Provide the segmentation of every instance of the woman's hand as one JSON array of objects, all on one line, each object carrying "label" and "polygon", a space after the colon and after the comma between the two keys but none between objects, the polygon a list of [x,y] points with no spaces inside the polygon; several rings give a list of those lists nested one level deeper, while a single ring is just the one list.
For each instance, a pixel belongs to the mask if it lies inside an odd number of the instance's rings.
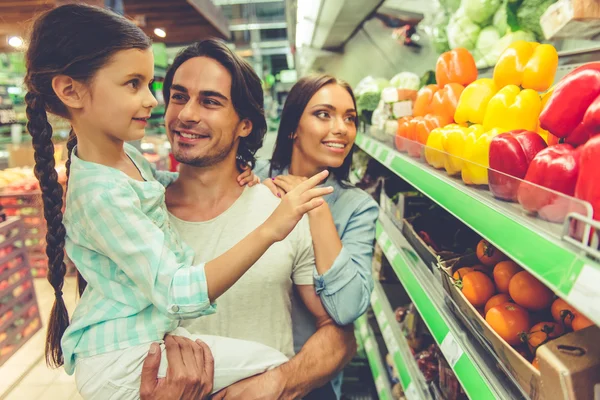
[{"label": "woman's hand", "polygon": [[281,197],[295,188],[301,183],[307,180],[306,177],[290,175],[281,175],[274,178],[268,179],[262,183],[269,188],[274,195]]},{"label": "woman's hand", "polygon": [[328,171],[324,171],[300,183],[286,194],[279,205],[263,225],[263,226],[275,241],[281,241],[293,230],[304,214],[318,207],[324,203],[322,197],[333,192],[333,187],[316,188],[316,186],[326,179],[329,173]]},{"label": "woman's hand", "polygon": [[255,185],[260,183],[260,178],[254,174],[252,170],[248,167],[237,177],[237,180],[240,186],[248,185],[248,187],[251,187]]}]

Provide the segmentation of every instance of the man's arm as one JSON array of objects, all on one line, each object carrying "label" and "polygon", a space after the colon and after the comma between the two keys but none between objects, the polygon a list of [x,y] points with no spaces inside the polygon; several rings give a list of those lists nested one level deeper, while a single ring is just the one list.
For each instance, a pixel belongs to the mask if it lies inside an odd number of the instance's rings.
[{"label": "man's arm", "polygon": [[300,398],[313,390],[326,384],[347,364],[356,352],[356,343],[352,326],[343,327],[335,324],[324,308],[312,285],[298,285],[297,289],[306,306],[316,318],[317,330],[309,339],[298,353],[288,362],[276,368],[259,375],[238,382],[213,395],[212,400],[254,400],[295,399]]},{"label": "man's arm", "polygon": [[312,335],[299,352],[288,362],[275,369],[279,369],[285,383],[283,393],[283,398],[295,399],[304,396],[314,389],[323,386],[339,373],[355,354],[357,347],[352,325],[340,326],[335,323],[325,310],[318,295],[312,285],[299,285],[295,287],[304,303],[316,320],[317,331]]}]

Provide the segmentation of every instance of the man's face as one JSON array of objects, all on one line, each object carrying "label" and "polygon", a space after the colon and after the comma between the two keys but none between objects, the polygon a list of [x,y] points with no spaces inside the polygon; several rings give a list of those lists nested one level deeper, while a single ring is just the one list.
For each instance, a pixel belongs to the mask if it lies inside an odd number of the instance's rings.
[{"label": "man's face", "polygon": [[240,137],[248,136],[253,126],[249,120],[240,120],[231,100],[231,76],[228,70],[215,60],[205,57],[196,57],[186,61],[176,70],[170,90],[169,101],[165,116],[165,125],[175,159],[181,163],[199,167],[213,166],[230,157],[235,160]]}]

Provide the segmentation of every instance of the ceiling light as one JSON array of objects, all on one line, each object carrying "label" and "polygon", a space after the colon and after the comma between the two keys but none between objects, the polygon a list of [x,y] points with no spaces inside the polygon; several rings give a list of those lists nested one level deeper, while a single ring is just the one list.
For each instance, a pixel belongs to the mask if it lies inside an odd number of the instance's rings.
[{"label": "ceiling light", "polygon": [[22,46],[23,44],[23,39],[20,37],[16,36],[13,36],[8,39],[8,44],[13,47],[18,48]]},{"label": "ceiling light", "polygon": [[297,5],[296,43],[296,47],[310,46],[313,38],[319,12],[322,4],[322,0],[304,0],[301,2],[299,1]]},{"label": "ceiling light", "polygon": [[166,37],[166,33],[163,29],[159,28],[155,28],[154,30],[154,34],[159,37],[163,38]]}]

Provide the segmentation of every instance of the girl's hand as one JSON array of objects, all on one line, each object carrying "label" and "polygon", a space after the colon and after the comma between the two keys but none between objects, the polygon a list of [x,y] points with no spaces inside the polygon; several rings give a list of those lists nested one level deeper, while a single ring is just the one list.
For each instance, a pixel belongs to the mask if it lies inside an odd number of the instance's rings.
[{"label": "girl's hand", "polygon": [[296,187],[301,183],[308,179],[305,177],[290,175],[281,175],[274,178],[268,179],[262,183],[269,188],[274,195],[281,197],[292,190]]},{"label": "girl's hand", "polygon": [[283,197],[280,205],[275,210],[263,225],[271,237],[275,241],[281,241],[293,230],[304,214],[322,205],[325,201],[320,197],[334,192],[332,187],[315,188],[317,185],[327,178],[329,172],[326,170],[300,183]]},{"label": "girl's hand", "polygon": [[246,168],[237,178],[237,180],[240,186],[248,185],[250,187],[260,183],[260,178],[254,174],[252,170],[250,168]]}]

